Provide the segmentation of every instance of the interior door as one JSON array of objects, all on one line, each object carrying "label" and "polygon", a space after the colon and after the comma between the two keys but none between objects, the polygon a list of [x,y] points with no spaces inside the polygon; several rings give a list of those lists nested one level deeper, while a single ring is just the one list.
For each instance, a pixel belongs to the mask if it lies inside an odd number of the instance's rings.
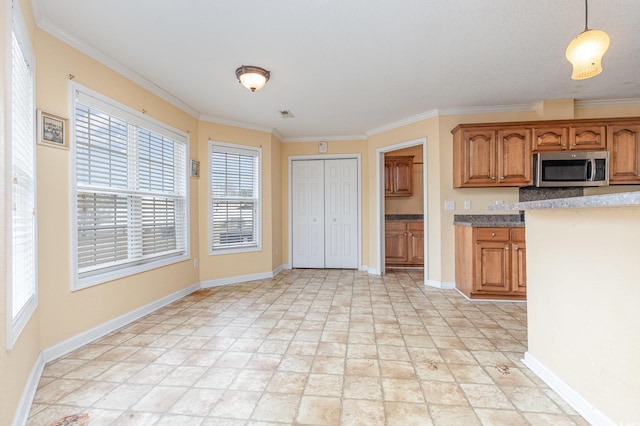
[{"label": "interior door", "polygon": [[325,268],[358,268],[357,240],[358,208],[358,168],[356,159],[325,160]]},{"label": "interior door", "polygon": [[324,160],[319,160],[292,161],[292,267],[303,268],[325,268],[324,224]]}]

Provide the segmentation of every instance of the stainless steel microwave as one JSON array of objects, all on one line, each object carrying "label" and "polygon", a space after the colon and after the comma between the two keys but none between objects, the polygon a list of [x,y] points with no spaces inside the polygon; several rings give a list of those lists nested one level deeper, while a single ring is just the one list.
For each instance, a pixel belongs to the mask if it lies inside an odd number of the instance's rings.
[{"label": "stainless steel microwave", "polygon": [[534,154],[534,185],[537,187],[563,187],[586,186],[607,186],[609,183],[609,153],[606,151],[594,151],[592,152],[547,152]]}]

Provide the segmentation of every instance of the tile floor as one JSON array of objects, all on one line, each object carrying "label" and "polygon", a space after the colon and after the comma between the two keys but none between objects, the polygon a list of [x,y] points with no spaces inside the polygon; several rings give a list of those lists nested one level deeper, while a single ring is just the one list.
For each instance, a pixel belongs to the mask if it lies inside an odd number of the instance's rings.
[{"label": "tile floor", "polygon": [[526,303],[469,302],[454,290],[442,290],[424,287],[421,271],[396,271],[381,277],[345,270],[288,270],[271,279],[199,291],[46,365],[30,412],[29,425],[256,425],[260,424],[339,425],[588,425],[585,421],[520,362],[526,347]]}]

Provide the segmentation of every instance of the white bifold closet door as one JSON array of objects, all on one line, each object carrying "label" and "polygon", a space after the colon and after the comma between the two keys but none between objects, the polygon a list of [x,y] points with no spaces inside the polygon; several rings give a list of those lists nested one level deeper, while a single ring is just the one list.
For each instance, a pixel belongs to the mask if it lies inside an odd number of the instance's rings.
[{"label": "white bifold closet door", "polygon": [[325,160],[292,160],[292,268],[348,268],[357,269],[358,265],[357,240],[358,234],[358,168],[356,159],[329,159]]}]

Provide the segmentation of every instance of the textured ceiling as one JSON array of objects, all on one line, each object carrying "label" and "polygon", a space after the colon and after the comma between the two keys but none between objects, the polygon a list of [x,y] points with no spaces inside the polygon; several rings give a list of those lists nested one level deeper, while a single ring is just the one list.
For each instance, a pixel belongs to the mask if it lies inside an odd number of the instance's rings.
[{"label": "textured ceiling", "polygon": [[[488,106],[532,104],[549,99],[603,100],[640,98],[640,0],[590,0],[589,5],[589,27],[608,32],[612,44],[603,61],[603,74],[584,81],[570,80],[571,68],[564,55],[568,42],[584,29],[584,2],[580,0],[244,0],[111,0],[99,2],[82,0],[32,0],[38,26],[148,87],[154,87],[185,110],[202,119],[274,129],[287,140],[328,139],[363,136],[389,124],[435,110],[446,111]],[[260,66],[271,71],[272,78],[263,89],[253,94],[238,84],[233,71],[242,64]],[[278,110],[290,110],[295,118],[282,118]]]}]

